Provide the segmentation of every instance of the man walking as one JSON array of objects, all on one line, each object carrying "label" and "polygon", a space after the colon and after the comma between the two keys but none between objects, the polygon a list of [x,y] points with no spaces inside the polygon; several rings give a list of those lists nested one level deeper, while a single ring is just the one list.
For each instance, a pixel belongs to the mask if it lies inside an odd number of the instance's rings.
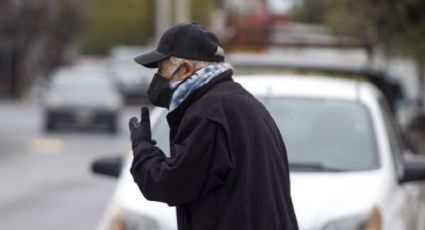
[{"label": "man walking", "polygon": [[290,183],[286,149],[278,128],[269,113],[261,103],[232,79],[232,67],[224,61],[224,54],[215,35],[197,24],[179,24],[164,32],[155,51],[136,57],[134,61],[148,68],[158,68],[148,91],[149,98],[153,105],[170,109],[167,118],[170,128],[170,146],[171,156],[168,157],[152,142],[148,108],[142,108],[142,116],[139,123],[135,117],[129,120],[134,158],[131,169],[134,180],[145,197],[150,200],[164,202],[171,206],[176,206],[178,230],[275,230],[298,229],[297,222],[290,194]]}]

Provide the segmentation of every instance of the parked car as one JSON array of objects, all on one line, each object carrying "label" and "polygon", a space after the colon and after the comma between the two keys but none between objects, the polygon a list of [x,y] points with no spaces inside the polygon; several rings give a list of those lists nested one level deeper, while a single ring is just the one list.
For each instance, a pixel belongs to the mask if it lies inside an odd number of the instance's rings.
[{"label": "parked car", "polygon": [[129,104],[136,103],[140,104],[143,101],[147,99],[147,91],[152,78],[156,70],[152,69],[144,68],[139,65],[133,61],[133,57],[134,58],[147,50],[135,47],[117,47],[112,50],[110,57],[108,61],[108,72],[112,75],[125,102]]},{"label": "parked car", "polygon": [[112,133],[117,132],[119,111],[122,106],[122,100],[112,80],[102,70],[94,68],[83,68],[67,67],[60,69],[54,73],[48,88],[44,103],[44,127],[46,131],[52,131],[67,126],[92,128],[101,127]]},{"label": "parked car", "polygon": [[[404,144],[385,97],[377,88],[368,82],[352,79],[342,79],[322,77],[292,76],[257,76],[234,77],[235,79],[260,100],[270,111],[281,131],[287,148],[290,170],[292,197],[300,229],[305,230],[358,230],[362,229],[375,230],[425,230],[425,206],[424,193],[420,181],[425,179],[425,157],[413,154]],[[96,160],[93,164],[93,171],[102,174],[119,177],[115,192],[97,229],[176,229],[175,209],[163,203],[148,201],[142,196],[129,171],[132,159],[132,152],[122,161],[118,158],[105,158]],[[153,137],[164,151],[169,150],[168,129],[164,110],[155,109],[151,115],[153,127]]]},{"label": "parked car", "polygon": [[400,73],[393,72],[388,68],[383,68],[373,65],[363,49],[342,50],[339,48],[317,49],[306,47],[299,49],[274,47],[269,52],[261,53],[236,53],[228,55],[227,59],[235,68],[235,72],[246,74],[280,73],[302,75],[323,75],[333,77],[368,81],[380,90],[387,101],[391,111],[400,125],[403,132],[410,132],[409,127],[419,113],[419,110],[414,99],[408,97],[406,92],[413,89],[408,87],[408,79]]}]

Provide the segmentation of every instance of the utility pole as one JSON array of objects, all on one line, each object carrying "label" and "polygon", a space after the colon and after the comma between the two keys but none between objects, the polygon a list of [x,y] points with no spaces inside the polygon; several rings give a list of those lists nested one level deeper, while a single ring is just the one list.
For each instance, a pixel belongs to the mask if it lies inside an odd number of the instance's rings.
[{"label": "utility pole", "polygon": [[190,1],[188,0],[175,0],[175,22],[178,23],[189,23],[190,17]]},{"label": "utility pole", "polygon": [[167,29],[172,25],[171,16],[171,1],[169,0],[156,0],[155,3],[155,42],[156,44],[159,40],[163,32]]},{"label": "utility pole", "polygon": [[[190,0],[156,0],[155,3],[155,42],[158,42],[163,32],[171,26],[176,23],[190,23]],[[173,17],[174,14],[174,19]]]}]

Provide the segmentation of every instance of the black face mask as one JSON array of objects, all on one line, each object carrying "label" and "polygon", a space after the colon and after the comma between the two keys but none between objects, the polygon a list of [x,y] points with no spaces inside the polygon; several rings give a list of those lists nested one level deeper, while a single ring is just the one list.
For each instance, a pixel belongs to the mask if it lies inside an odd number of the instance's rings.
[{"label": "black face mask", "polygon": [[168,108],[174,91],[176,89],[171,89],[169,85],[169,81],[165,78],[160,75],[160,74],[156,73],[153,78],[148,89],[147,94],[152,104],[159,107]]}]

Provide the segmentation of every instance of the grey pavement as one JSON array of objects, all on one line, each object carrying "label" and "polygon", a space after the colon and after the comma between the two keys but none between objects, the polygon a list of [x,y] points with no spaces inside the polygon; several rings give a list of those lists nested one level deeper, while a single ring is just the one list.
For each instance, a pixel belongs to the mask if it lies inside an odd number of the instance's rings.
[{"label": "grey pavement", "polygon": [[110,197],[113,193],[116,180],[92,174],[90,170],[91,162],[97,157],[121,154],[127,154],[130,148],[127,127],[128,118],[139,114],[139,106],[128,107],[123,110],[120,117],[121,130],[117,135],[105,134],[99,131],[68,130],[52,133],[45,133],[42,128],[43,114],[42,108],[35,103],[31,102],[0,101],[0,229],[31,229],[35,230],[64,229],[94,229],[102,214]]}]

